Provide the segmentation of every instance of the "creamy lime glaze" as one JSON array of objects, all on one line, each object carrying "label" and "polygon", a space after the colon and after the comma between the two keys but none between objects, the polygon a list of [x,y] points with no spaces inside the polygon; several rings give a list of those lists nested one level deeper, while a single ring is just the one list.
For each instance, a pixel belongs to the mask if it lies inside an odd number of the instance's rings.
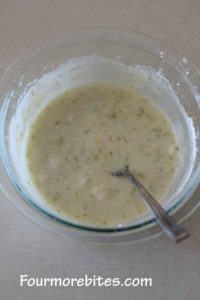
[{"label": "creamy lime glaze", "polygon": [[147,209],[144,203],[132,185],[125,180],[111,176],[110,172],[122,167],[127,164],[137,177],[159,201],[169,188],[178,164],[178,155],[179,149],[171,126],[165,115],[152,103],[134,91],[110,85],[92,85],[90,86],[77,88],[67,92],[50,103],[37,117],[30,131],[27,147],[27,160],[32,179],[37,189],[50,206],[60,214],[77,222],[90,225],[105,226],[114,226],[120,224],[132,223],[139,219],[147,213]]}]

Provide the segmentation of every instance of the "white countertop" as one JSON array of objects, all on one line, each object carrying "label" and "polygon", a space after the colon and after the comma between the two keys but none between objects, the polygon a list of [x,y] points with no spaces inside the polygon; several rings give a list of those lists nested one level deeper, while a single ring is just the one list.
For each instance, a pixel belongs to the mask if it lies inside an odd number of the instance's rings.
[{"label": "white countertop", "polygon": [[[0,300],[23,300],[27,299],[86,300],[120,299],[149,300],[200,300],[200,208],[183,224],[191,231],[191,238],[177,245],[171,243],[165,236],[143,243],[126,246],[96,246],[61,237],[45,230],[34,224],[23,215],[1,194],[0,203]],[[25,50],[51,36],[59,34],[70,28],[75,27],[105,25],[129,28],[150,34],[165,41],[179,50],[190,60],[200,67],[200,41],[199,37],[200,19],[200,2],[196,0],[131,0],[59,0],[55,1],[51,0],[1,0],[0,5],[0,70]],[[20,287],[19,280],[20,274],[26,274],[37,277],[80,277],[86,274],[91,275],[95,274],[105,277],[152,277],[153,287],[104,287],[88,288],[84,287],[40,288]],[[195,193],[194,197],[200,197],[200,189]]]}]

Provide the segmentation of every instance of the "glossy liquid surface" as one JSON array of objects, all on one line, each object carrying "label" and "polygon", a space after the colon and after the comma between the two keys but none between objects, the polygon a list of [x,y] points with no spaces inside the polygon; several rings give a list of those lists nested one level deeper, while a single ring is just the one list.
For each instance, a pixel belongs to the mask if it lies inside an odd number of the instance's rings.
[{"label": "glossy liquid surface", "polygon": [[75,89],[69,91],[49,104],[36,119],[31,129],[27,145],[27,162],[34,185],[46,201],[53,209],[66,218],[82,224],[100,226],[115,226],[121,224],[133,223],[143,217],[148,210],[145,204],[133,186],[126,180],[113,177],[109,174],[127,164],[137,177],[153,195],[157,200],[161,199],[170,186],[178,164],[178,155],[179,149],[172,128],[165,115],[153,103],[139,95],[135,91],[113,86],[89,86]]}]

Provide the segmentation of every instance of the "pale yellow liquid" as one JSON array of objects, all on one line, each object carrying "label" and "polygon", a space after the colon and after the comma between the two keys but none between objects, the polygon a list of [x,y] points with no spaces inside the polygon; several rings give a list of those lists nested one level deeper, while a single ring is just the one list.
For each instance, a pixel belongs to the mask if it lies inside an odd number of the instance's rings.
[{"label": "pale yellow liquid", "polygon": [[178,146],[171,126],[165,115],[152,103],[135,92],[118,87],[110,86],[88,86],[69,91],[49,104],[37,118],[31,129],[27,147],[27,163],[35,186],[53,209],[65,217],[83,224],[99,226],[114,226],[120,224],[132,223],[146,215],[148,209],[134,187],[127,180],[113,177],[109,173],[127,165],[133,171],[136,176],[159,202],[169,188],[178,164]]}]

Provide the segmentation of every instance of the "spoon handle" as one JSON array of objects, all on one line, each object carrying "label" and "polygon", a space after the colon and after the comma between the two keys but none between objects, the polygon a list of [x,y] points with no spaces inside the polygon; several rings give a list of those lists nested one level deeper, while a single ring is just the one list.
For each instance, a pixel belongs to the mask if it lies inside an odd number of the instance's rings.
[{"label": "spoon handle", "polygon": [[170,216],[168,214],[162,207],[154,198],[145,188],[137,179],[134,175],[129,172],[128,168],[125,168],[123,174],[125,176],[134,184],[146,202],[146,203],[151,210],[154,214],[156,218],[157,221],[163,230],[173,241],[178,242],[182,240],[183,240],[189,236],[189,232],[187,231],[182,227],[178,225],[174,219]]}]

